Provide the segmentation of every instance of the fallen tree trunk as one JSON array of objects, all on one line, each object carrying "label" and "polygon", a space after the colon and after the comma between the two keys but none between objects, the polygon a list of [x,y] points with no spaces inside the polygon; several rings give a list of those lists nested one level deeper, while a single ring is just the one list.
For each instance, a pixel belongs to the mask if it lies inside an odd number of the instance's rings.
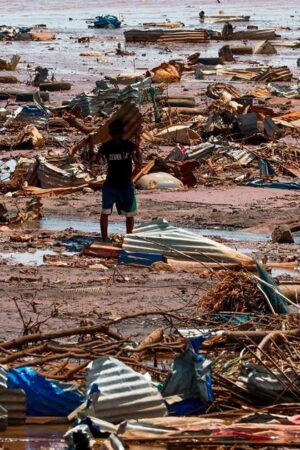
[{"label": "fallen tree trunk", "polygon": [[[249,331],[244,330],[240,331],[225,331],[222,336],[224,338],[228,341],[227,342],[235,343],[239,341],[252,341],[259,344],[263,339],[270,335],[274,334],[275,330],[261,330]],[[288,337],[300,337],[300,327],[295,329],[289,330],[284,331],[278,330],[281,335]]]}]

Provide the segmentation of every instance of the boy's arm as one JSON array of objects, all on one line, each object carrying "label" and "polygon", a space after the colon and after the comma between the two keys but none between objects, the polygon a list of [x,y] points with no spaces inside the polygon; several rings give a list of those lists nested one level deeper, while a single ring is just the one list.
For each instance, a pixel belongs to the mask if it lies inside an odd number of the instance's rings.
[{"label": "boy's arm", "polygon": [[100,162],[101,160],[102,162],[105,155],[104,148],[103,150],[103,145],[102,145],[98,147],[98,150],[96,154],[95,160],[96,164],[99,164]]},{"label": "boy's arm", "polygon": [[133,153],[133,159],[134,163],[138,166],[141,166],[143,161],[142,152],[140,148],[140,137],[138,137],[135,142],[135,147]]}]

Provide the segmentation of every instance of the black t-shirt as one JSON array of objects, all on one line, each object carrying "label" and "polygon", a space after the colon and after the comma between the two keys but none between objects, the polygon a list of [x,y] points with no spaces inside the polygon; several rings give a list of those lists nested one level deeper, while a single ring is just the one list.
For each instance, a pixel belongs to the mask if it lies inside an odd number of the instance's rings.
[{"label": "black t-shirt", "polygon": [[107,161],[108,166],[106,182],[110,184],[115,186],[119,186],[126,185],[131,183],[132,173],[132,154],[135,148],[135,144],[128,140],[123,140],[117,143],[113,141],[105,142],[99,149],[99,153],[105,156]]}]

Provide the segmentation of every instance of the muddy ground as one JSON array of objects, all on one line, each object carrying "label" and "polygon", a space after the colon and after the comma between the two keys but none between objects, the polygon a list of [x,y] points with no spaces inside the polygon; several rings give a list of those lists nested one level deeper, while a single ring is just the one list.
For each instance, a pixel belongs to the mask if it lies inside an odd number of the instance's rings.
[{"label": "muddy ground", "polygon": [[[41,328],[76,325],[83,319],[99,320],[102,316],[111,316],[158,308],[169,310],[185,305],[194,293],[203,281],[199,274],[157,273],[149,269],[118,268],[119,275],[114,266],[103,272],[96,265],[102,261],[94,261],[95,268],[91,268],[91,262],[77,263],[78,256],[69,254],[64,267],[50,266],[43,259],[46,251],[64,251],[63,243],[55,241],[64,237],[72,240],[78,233],[90,239],[99,238],[98,222],[100,213],[100,193],[82,192],[60,197],[42,199],[44,221],[40,223],[29,223],[16,230],[1,230],[1,248],[0,299],[2,307],[0,314],[0,335],[4,338],[22,332],[23,326],[20,312],[25,310],[23,320],[42,320],[53,315]],[[95,85],[95,81],[104,76],[134,70],[142,73],[149,68],[171,58],[183,58],[199,50],[199,46],[192,44],[149,45],[129,44],[127,50],[136,52],[134,56],[120,57],[114,54],[118,43],[125,47],[123,29],[140,27],[143,22],[167,20],[181,20],[189,27],[200,26],[198,16],[200,6],[209,14],[216,14],[221,10],[228,14],[251,14],[251,24],[263,28],[275,27],[284,39],[296,39],[299,15],[298,0],[289,1],[289,10],[283,19],[282,3],[277,0],[266,2],[255,0],[244,2],[224,0],[221,4],[207,0],[201,3],[190,1],[177,2],[173,0],[163,5],[155,0],[139,2],[111,1],[104,4],[91,0],[83,3],[72,0],[46,2],[42,0],[16,0],[12,2],[0,2],[1,23],[8,25],[24,25],[44,24],[57,36],[54,42],[1,42],[1,57],[7,58],[18,52],[22,56],[16,72],[18,82],[13,88],[19,90],[33,90],[29,85],[36,65],[46,65],[57,79],[72,82],[71,92],[51,93],[51,103],[57,105],[83,91],[90,91]],[[265,252],[277,258],[278,246],[270,243],[270,232],[275,224],[299,221],[299,193],[290,191],[233,186],[210,187],[200,186],[183,192],[161,192],[139,193],[139,222],[163,217],[173,224],[203,230],[219,239],[258,258]],[[275,56],[260,56],[241,58],[241,67],[253,64],[289,64],[295,75],[299,74],[294,49],[282,47]],[[87,20],[104,13],[121,14],[124,18],[124,26],[119,30],[89,30]],[[188,92],[196,97],[197,102],[205,104],[204,88],[210,80],[192,80],[184,75],[182,82],[170,88],[170,92]],[[242,236],[236,241],[233,236],[224,237],[224,229],[246,229],[266,235]],[[201,56],[215,56],[223,41],[201,45]],[[78,53],[86,49],[103,51],[103,58],[83,58]],[[61,142],[54,147],[62,152],[69,143],[69,138],[53,132],[53,137]],[[24,200],[5,197],[3,202],[12,209]],[[81,36],[91,36],[90,44],[81,44],[76,41]],[[292,245],[283,251],[297,256],[299,249]],[[219,30],[223,25],[206,22],[202,26]],[[116,216],[113,231],[124,231]],[[280,100],[298,109],[298,100]],[[135,334],[146,331],[143,322],[140,327],[133,326]],[[70,140],[80,139],[82,135],[73,132]],[[2,157],[17,156],[20,152],[6,153]],[[16,242],[19,234],[26,235],[22,242]],[[83,288],[82,292],[64,292],[76,288]],[[9,100],[9,108],[14,109],[18,106]],[[95,288],[94,292],[83,291],[91,287]],[[249,87],[239,82],[240,89]],[[204,287],[211,282],[204,278]],[[0,85],[1,90],[7,89],[7,85]],[[61,224],[53,227],[58,218]],[[219,228],[221,232],[208,229]]]},{"label": "muddy ground", "polygon": [[[77,193],[68,196],[42,199],[44,218],[39,222],[29,222],[10,230],[4,227],[1,236],[2,249],[1,253],[0,296],[2,306],[0,314],[1,336],[6,338],[22,331],[23,325],[17,307],[23,312],[25,321],[47,321],[41,326],[43,330],[76,325],[87,320],[97,321],[103,318],[112,318],[141,311],[170,310],[186,307],[188,311],[191,305],[214,281],[205,274],[156,272],[152,269],[132,268],[108,264],[108,269],[102,266],[103,260],[76,256],[86,242],[100,237],[98,221],[100,213],[99,193]],[[192,228],[210,236],[258,259],[266,255],[278,261],[284,257],[299,258],[299,244],[280,245],[271,243],[270,234],[275,224],[299,220],[299,196],[290,191],[268,190],[243,187],[209,188],[200,187],[184,192],[156,192],[139,194],[139,212],[137,220],[142,222],[163,217],[173,224]],[[147,318],[137,322],[133,320],[122,324],[118,331],[129,333],[138,338],[157,325],[157,318]],[[117,215],[112,215],[111,233],[124,232],[124,224]],[[43,259],[49,250],[59,256],[59,263]],[[281,276],[297,278],[297,273],[287,273]],[[16,200],[9,200],[12,205]]]}]

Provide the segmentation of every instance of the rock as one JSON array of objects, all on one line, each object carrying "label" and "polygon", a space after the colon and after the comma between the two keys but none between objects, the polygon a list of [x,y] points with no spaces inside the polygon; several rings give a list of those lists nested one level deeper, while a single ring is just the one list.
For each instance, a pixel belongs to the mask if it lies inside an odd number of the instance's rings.
[{"label": "rock", "polygon": [[272,242],[281,243],[294,243],[294,241],[292,233],[288,225],[279,225],[274,228],[274,229],[272,233]]},{"label": "rock", "polygon": [[152,269],[157,272],[163,271],[164,272],[172,272],[174,271],[172,267],[172,266],[167,263],[163,262],[154,262],[151,266]]}]

